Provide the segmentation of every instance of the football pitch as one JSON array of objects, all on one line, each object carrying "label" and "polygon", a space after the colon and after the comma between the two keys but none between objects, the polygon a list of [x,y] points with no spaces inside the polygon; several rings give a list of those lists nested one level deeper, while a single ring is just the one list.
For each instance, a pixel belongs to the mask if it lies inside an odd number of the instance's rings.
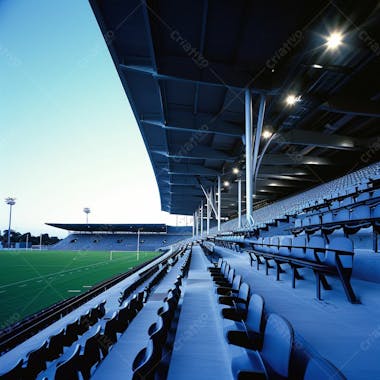
[{"label": "football pitch", "polygon": [[109,278],[117,274],[125,272],[136,266],[157,256],[160,252],[124,252],[112,251],[112,261],[110,251],[36,251],[32,250],[8,251],[2,250],[0,254],[0,329],[4,328],[28,315],[38,311],[57,302],[82,293],[86,291],[93,285]]}]

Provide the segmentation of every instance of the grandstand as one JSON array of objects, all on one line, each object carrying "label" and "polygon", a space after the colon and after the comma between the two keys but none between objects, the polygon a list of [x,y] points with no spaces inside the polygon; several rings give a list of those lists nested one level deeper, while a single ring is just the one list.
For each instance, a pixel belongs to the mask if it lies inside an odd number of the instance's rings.
[{"label": "grandstand", "polygon": [[380,331],[380,265],[379,244],[380,216],[379,105],[379,7],[377,1],[334,1],[302,2],[185,0],[181,1],[89,0],[139,126],[156,175],[163,210],[173,214],[193,215],[193,231],[161,225],[141,225],[49,224],[73,232],[55,247],[69,249],[136,249],[140,237],[149,248],[165,245],[167,249],[147,262],[95,286],[87,292],[46,309],[43,313],[3,329],[0,336],[0,379],[167,379],[172,380],[293,379],[380,379]]},{"label": "grandstand", "polygon": [[48,225],[73,232],[69,236],[57,243],[50,249],[57,250],[87,250],[94,251],[98,250],[103,251],[135,251],[139,250],[154,251],[162,247],[169,246],[190,237],[192,233],[192,227],[181,227],[169,226],[161,224],[69,224],[47,223]]}]

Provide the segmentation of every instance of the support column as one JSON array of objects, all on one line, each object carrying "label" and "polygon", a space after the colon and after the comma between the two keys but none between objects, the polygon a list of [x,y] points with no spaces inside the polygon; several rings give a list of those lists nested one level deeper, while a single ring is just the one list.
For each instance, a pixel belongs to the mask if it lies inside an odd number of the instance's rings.
[{"label": "support column", "polygon": [[207,235],[209,235],[210,227],[210,223],[211,205],[210,203],[211,199],[211,193],[210,191],[208,198],[207,196],[206,212],[207,218],[206,225],[206,229]]},{"label": "support column", "polygon": [[[264,119],[266,103],[266,98],[263,94],[260,99],[260,103],[258,116],[257,125],[255,136],[254,150],[253,155],[253,162],[252,166],[253,172],[255,172],[257,165],[259,150],[262,133]],[[253,194],[257,193],[256,192],[256,180],[254,180],[253,183]]]},{"label": "support column", "polygon": [[203,235],[203,207],[204,209],[203,201],[201,202],[200,215],[200,233],[202,237]]},{"label": "support column", "polygon": [[198,226],[199,224],[198,221],[199,223],[198,218],[198,211],[196,211],[195,214],[195,236],[198,237]]},{"label": "support column", "polygon": [[220,231],[221,227],[221,178],[222,177],[218,176],[218,190],[217,188],[218,196],[218,207],[217,224],[217,228],[218,232]]},{"label": "support column", "polygon": [[249,224],[252,219],[252,212],[253,182],[253,178],[252,141],[252,135],[253,137],[252,128],[252,97],[251,90],[247,88],[245,91],[245,148],[246,170],[246,219]]},{"label": "support column", "polygon": [[241,228],[242,216],[242,207],[241,202],[242,204],[241,189],[241,179],[239,178],[237,182],[238,182],[238,228]]},{"label": "support column", "polygon": [[195,234],[195,213],[193,213],[192,219],[193,217],[192,224],[192,235],[194,238]]}]

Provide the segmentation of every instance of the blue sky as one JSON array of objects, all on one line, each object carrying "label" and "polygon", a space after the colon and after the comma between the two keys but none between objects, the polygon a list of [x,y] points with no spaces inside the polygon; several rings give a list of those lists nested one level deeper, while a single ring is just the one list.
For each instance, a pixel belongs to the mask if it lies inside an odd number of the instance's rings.
[{"label": "blue sky", "polygon": [[2,198],[9,196],[17,197],[12,228],[22,232],[31,231],[36,234],[42,232],[64,235],[57,230],[44,226],[44,222],[83,222],[85,217],[82,211],[83,207],[91,207],[90,222],[110,223],[163,222],[173,223],[174,219],[161,211],[158,190],[151,165],[137,125],[109,53],[87,0],[0,0],[0,161],[3,165],[0,183],[0,229],[7,229],[8,209]]}]

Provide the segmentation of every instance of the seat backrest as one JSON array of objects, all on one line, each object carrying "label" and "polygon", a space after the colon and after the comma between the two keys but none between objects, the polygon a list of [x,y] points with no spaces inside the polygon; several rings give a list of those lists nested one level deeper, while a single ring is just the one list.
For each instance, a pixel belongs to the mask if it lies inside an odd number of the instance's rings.
[{"label": "seat backrest", "polygon": [[0,373],[0,380],[17,380],[23,378],[23,359],[19,359],[17,363],[11,368],[6,372]]},{"label": "seat backrest", "polygon": [[232,284],[233,279],[235,274],[235,269],[231,268],[228,274],[228,278],[227,279],[230,284]]},{"label": "seat backrest", "polygon": [[298,258],[303,258],[305,257],[306,237],[303,235],[295,237],[294,237],[292,241],[291,256]]},{"label": "seat backrest", "polygon": [[244,300],[248,301],[250,289],[249,285],[247,283],[243,282],[240,287],[239,290],[239,298]]},{"label": "seat backrest", "polygon": [[280,255],[289,256],[290,252],[290,249],[287,247],[291,246],[292,241],[291,237],[287,236],[281,236],[280,238],[279,253]]},{"label": "seat backrest", "polygon": [[62,328],[57,334],[53,335],[49,338],[48,349],[47,348],[48,354],[48,360],[52,360],[56,358],[61,354],[63,353],[64,341],[65,330]]},{"label": "seat backrest", "polygon": [[79,374],[80,364],[79,360],[80,356],[80,345],[78,344],[75,349],[73,353],[69,358],[69,359],[57,366],[54,379],[57,380],[78,380],[80,379]]},{"label": "seat backrest", "polygon": [[352,220],[356,220],[358,219],[363,220],[368,219],[371,217],[370,212],[370,207],[366,205],[360,205],[362,206],[355,207],[352,212],[350,218]]},{"label": "seat backrest", "polygon": [[321,358],[311,358],[308,363],[306,369],[303,379],[306,380],[327,379],[342,380],[346,380],[346,378],[332,363],[325,359]]},{"label": "seat backrest", "polygon": [[352,268],[353,262],[353,255],[354,249],[353,244],[351,240],[345,237],[337,237],[332,239],[328,247],[329,248],[326,252],[325,258],[324,258],[323,262],[328,265],[332,266],[336,266],[336,254],[334,250],[338,250],[347,252],[351,252],[353,254],[350,256],[340,256],[341,261],[344,268]]},{"label": "seat backrest", "polygon": [[241,275],[236,275],[234,278],[232,285],[232,289],[237,290],[239,289],[241,282],[242,278]]},{"label": "seat backrest", "polygon": [[373,217],[376,218],[380,218],[380,204],[376,206],[373,211]]},{"label": "seat backrest", "polygon": [[250,298],[248,308],[246,320],[247,325],[249,330],[258,333],[262,332],[264,316],[264,298],[256,294],[253,294]]},{"label": "seat backrest", "polygon": [[41,371],[46,369],[46,362],[48,358],[47,352],[48,342],[49,341],[45,341],[40,347],[28,353],[28,360],[26,370],[27,374],[31,376],[32,377],[37,375]]},{"label": "seat backrest", "polygon": [[261,356],[265,362],[275,374],[280,375],[287,378],[289,374],[289,366],[290,360],[294,337],[293,329],[288,321],[279,315],[275,314],[269,314],[265,328],[263,346],[261,352]]},{"label": "seat backrest", "polygon": [[100,351],[101,353],[100,340],[100,325],[94,334],[87,339],[84,347],[84,351],[81,360],[82,368],[85,367],[89,373],[93,365],[100,362],[101,358]]},{"label": "seat backrest", "polygon": [[162,348],[157,345],[151,337],[148,341],[147,347],[139,352],[134,360],[132,367],[134,372],[133,373],[132,380],[142,380],[140,379],[149,380],[153,380],[155,377],[155,369],[159,363],[161,359]]}]

